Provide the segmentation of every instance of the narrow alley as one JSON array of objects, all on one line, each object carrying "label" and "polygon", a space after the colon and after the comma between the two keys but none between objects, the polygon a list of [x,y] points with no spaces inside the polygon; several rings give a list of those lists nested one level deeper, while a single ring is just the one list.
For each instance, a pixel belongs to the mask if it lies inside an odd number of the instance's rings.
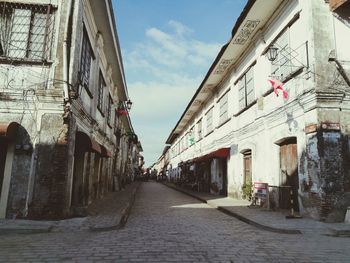
[{"label": "narrow alley", "polygon": [[82,231],[63,233],[52,233],[23,235],[17,234],[1,236],[0,240],[1,262],[131,262],[346,262],[350,257],[350,239],[332,237],[315,234],[300,235],[280,234],[260,230],[222,213],[195,199],[155,182],[149,181],[141,184],[136,195],[136,199],[129,218],[124,228],[117,230],[100,232]]}]

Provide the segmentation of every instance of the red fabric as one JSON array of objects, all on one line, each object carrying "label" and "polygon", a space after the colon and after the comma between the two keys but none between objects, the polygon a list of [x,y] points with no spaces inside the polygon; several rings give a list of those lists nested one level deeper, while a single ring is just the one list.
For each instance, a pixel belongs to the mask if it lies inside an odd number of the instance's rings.
[{"label": "red fabric", "polygon": [[282,94],[283,98],[287,100],[289,97],[289,96],[288,92],[283,89],[283,87],[284,83],[279,82],[281,81],[275,80],[267,80],[270,82],[274,89],[274,92],[278,98],[278,95],[279,97],[278,90],[281,90],[282,92]]},{"label": "red fabric", "polygon": [[230,154],[230,148],[222,148],[220,149],[215,151],[209,154],[211,156],[209,157],[216,158],[214,157],[219,158],[225,158],[229,156]]},{"label": "red fabric", "polygon": [[123,110],[121,109],[117,111],[118,113],[118,115],[128,115],[128,111],[127,110]]},{"label": "red fabric", "polygon": [[209,160],[213,158],[227,158],[230,154],[230,148],[222,148],[210,153],[203,156],[197,157],[192,160],[194,162],[198,162],[205,161]]}]

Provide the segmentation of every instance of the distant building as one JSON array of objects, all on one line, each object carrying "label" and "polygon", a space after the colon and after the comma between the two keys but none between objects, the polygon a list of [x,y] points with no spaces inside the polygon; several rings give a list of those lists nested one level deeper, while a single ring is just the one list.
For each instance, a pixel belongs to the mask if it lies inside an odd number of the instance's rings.
[{"label": "distant building", "polygon": [[87,205],[95,199],[103,196],[106,192],[119,189],[123,179],[132,176],[125,166],[130,158],[132,145],[137,144],[134,132],[126,107],[129,99],[125,80],[122,60],[111,1],[75,0],[62,1],[54,0],[36,0],[0,1],[0,159],[0,218],[8,217],[39,218],[61,218],[81,213]]},{"label": "distant building", "polygon": [[231,39],[223,46],[198,89],[166,141],[171,147],[170,152],[171,178],[179,178],[188,174],[193,176],[199,190],[238,198],[242,197],[244,188],[255,182],[264,182],[269,184],[271,207],[288,208],[292,206],[303,215],[326,221],[343,221],[346,209],[350,204],[350,65],[349,38],[350,34],[349,1],[269,0],[249,0],[233,28]]}]

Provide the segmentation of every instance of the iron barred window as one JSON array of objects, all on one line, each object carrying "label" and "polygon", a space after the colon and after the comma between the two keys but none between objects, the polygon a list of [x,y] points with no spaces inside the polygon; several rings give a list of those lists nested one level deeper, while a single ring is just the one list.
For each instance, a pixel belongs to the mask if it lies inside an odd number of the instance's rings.
[{"label": "iron barred window", "polygon": [[108,101],[107,116],[107,123],[111,128],[112,109],[113,101],[111,96],[109,95]]},{"label": "iron barred window", "polygon": [[9,61],[34,62],[46,62],[50,60],[52,42],[54,27],[54,16],[53,14],[55,10],[52,5],[44,5],[16,3],[2,2],[0,0],[0,60],[3,62]]},{"label": "iron barred window", "polygon": [[89,88],[90,72],[91,65],[94,58],[90,41],[87,33],[85,28],[84,27],[82,41],[81,55],[80,59],[79,76],[81,85],[85,88],[88,93],[91,98],[92,94]]},{"label": "iron barred window", "polygon": [[104,94],[104,90],[106,86],[106,85],[105,81],[101,72],[100,71],[99,79],[98,96],[98,102],[97,107],[101,113],[103,116],[104,114],[103,106]]}]

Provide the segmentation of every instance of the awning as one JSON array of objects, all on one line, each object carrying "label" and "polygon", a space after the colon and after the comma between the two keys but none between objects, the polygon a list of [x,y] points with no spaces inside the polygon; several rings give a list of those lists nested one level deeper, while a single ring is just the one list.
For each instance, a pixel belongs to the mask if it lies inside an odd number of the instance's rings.
[{"label": "awning", "polygon": [[1,137],[5,137],[9,139],[14,139],[16,136],[17,131],[19,124],[17,122],[13,122],[1,123],[0,121],[0,135]]},{"label": "awning", "polygon": [[329,3],[331,11],[333,11],[342,6],[348,5],[349,7],[350,5],[350,4],[349,0],[330,0]]},{"label": "awning", "polygon": [[228,158],[226,157],[230,156],[230,148],[221,148],[217,150],[205,155],[198,157],[195,158],[191,161],[196,162],[200,162],[209,160],[215,158]]},{"label": "awning", "polygon": [[94,152],[101,153],[101,149],[100,144],[96,141],[94,139],[90,138],[91,142],[91,150]]},{"label": "awning", "polygon": [[101,149],[100,144],[93,139],[85,133],[80,131],[77,131],[76,136],[76,151],[87,152],[94,152],[101,153]]},{"label": "awning", "polygon": [[106,157],[109,158],[113,156],[111,152],[106,149],[106,147],[100,144],[101,151],[101,155],[102,157]]}]

